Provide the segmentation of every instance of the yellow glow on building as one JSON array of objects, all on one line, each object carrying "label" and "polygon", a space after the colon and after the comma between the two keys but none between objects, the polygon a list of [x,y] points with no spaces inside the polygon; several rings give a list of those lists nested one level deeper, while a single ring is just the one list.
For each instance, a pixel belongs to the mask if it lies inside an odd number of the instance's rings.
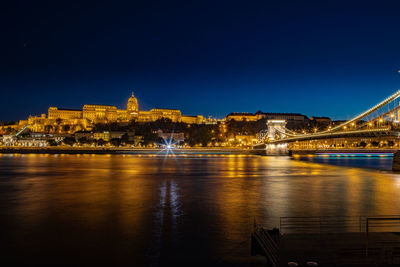
[{"label": "yellow glow on building", "polygon": [[85,104],[82,109],[66,109],[55,107],[49,107],[47,118],[45,113],[40,116],[30,116],[28,120],[21,120],[17,125],[1,127],[1,130],[5,131],[9,128],[21,129],[28,124],[30,129],[35,132],[72,133],[82,130],[91,130],[95,123],[122,122],[128,122],[132,120],[140,122],[152,122],[164,118],[169,119],[173,122],[183,122],[189,124],[199,124],[207,122],[202,115],[190,116],[182,115],[180,110],[174,109],[165,109],[157,108],[146,111],[139,110],[138,99],[132,94],[127,102],[126,109],[119,109],[115,106],[107,105]]}]

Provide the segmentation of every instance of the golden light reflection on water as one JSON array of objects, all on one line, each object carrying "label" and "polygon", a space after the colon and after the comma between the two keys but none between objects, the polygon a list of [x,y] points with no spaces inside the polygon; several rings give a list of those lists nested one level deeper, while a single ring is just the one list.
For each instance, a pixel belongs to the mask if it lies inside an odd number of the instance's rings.
[{"label": "golden light reflection on water", "polygon": [[[81,235],[86,236],[86,232],[93,233],[101,241],[105,233],[126,239],[133,244],[132,250],[141,255],[145,246],[155,248],[150,253],[151,257],[158,258],[157,250],[165,250],[173,254],[172,248],[180,247],[189,254],[194,245],[190,243],[190,239],[213,240],[211,244],[202,243],[209,251],[224,253],[248,237],[254,220],[269,227],[278,226],[280,216],[317,216],[329,215],[352,216],[400,213],[400,176],[396,174],[352,167],[344,167],[294,160],[289,157],[268,157],[228,155],[176,155],[172,157],[145,154],[101,155],[35,155],[1,154],[0,159],[0,188],[3,192],[0,196],[0,202],[3,208],[0,212],[1,218],[26,230],[25,226],[32,231],[41,225],[51,224],[61,228],[60,224],[69,225]],[[198,233],[192,233],[195,226]]]}]

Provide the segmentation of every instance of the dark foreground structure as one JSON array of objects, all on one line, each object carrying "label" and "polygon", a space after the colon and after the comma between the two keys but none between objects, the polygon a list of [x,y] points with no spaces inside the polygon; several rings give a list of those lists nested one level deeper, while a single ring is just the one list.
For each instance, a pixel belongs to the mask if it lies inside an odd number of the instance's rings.
[{"label": "dark foreground structure", "polygon": [[252,236],[252,255],[260,254],[265,256],[270,266],[400,266],[400,216],[350,217],[281,217],[279,229],[266,230],[262,227],[256,224]]}]

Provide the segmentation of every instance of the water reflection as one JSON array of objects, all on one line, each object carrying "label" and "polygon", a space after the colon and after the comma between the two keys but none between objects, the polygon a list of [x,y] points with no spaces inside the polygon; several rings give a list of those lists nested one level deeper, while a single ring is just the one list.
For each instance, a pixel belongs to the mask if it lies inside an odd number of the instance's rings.
[{"label": "water reflection", "polygon": [[14,155],[1,154],[0,159],[0,200],[1,248],[6,252],[7,260],[18,263],[53,263],[62,260],[68,263],[89,263],[114,264],[123,263],[158,266],[172,262],[193,263],[209,264],[224,261],[239,261],[249,255],[249,238],[254,220],[269,227],[278,226],[280,216],[336,215],[351,216],[400,213],[400,178],[398,174],[367,169],[329,165],[292,159],[288,157],[270,157],[223,155],[178,155],[171,157],[148,155]]},{"label": "water reflection", "polygon": [[322,163],[341,166],[349,166],[367,168],[383,170],[387,170],[390,171],[392,166],[392,154],[382,154],[378,155],[374,154],[351,154],[340,153],[336,154],[332,154],[310,155],[305,156],[295,155],[295,159],[312,162]]}]

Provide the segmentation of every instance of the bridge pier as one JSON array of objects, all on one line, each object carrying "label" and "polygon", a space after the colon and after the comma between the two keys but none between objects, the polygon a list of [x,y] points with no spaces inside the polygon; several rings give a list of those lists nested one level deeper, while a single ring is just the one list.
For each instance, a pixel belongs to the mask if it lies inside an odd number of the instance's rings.
[{"label": "bridge pier", "polygon": [[269,155],[289,155],[289,153],[288,144],[284,143],[282,144],[267,144],[266,147],[266,154]]}]

